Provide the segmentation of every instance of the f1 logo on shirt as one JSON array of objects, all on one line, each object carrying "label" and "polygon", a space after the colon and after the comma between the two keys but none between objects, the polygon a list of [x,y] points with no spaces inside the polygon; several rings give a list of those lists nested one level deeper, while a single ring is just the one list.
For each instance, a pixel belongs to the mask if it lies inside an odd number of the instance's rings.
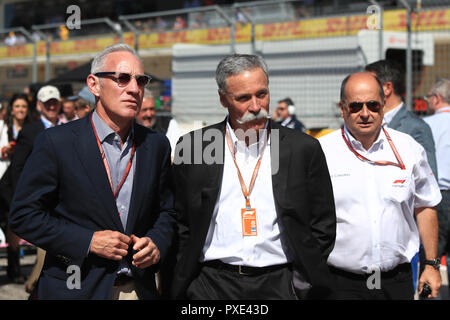
[{"label": "f1 logo on shirt", "polygon": [[398,187],[402,188],[406,186],[404,184],[406,181],[406,179],[397,179],[399,180],[394,180],[393,184],[391,185],[394,187]]}]

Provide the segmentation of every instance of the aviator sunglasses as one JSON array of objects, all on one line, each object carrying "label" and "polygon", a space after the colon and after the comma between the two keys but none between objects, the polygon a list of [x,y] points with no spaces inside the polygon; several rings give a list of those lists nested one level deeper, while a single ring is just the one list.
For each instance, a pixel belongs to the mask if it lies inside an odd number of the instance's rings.
[{"label": "aviator sunglasses", "polygon": [[368,109],[372,112],[379,112],[382,106],[380,102],[373,100],[365,102],[352,102],[348,104],[348,108],[351,114],[352,113],[356,113],[361,111],[364,105],[366,105]]},{"label": "aviator sunglasses", "polygon": [[94,74],[94,75],[98,77],[109,78],[113,80],[118,83],[119,87],[125,87],[130,82],[132,77],[134,77],[139,87],[144,87],[149,84],[149,83],[152,78],[150,75],[132,75],[128,73],[120,72],[98,72]]}]

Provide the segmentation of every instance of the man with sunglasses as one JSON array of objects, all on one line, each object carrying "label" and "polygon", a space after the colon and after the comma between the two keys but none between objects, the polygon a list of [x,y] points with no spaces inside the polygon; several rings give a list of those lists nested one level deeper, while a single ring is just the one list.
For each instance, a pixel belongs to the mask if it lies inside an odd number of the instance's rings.
[{"label": "man with sunglasses", "polygon": [[423,147],[408,135],[382,126],[383,118],[384,92],[381,82],[370,72],[350,74],[341,84],[340,111],[345,123],[342,128],[319,139],[325,154],[332,181],[336,207],[337,225],[335,246],[328,259],[328,263],[337,279],[337,299],[413,299],[414,293],[410,260],[418,250],[420,236],[429,262],[420,278],[419,292],[426,282],[433,290],[429,297],[436,297],[441,284],[440,274],[436,267],[438,226],[435,206],[442,200],[437,183],[429,165]]},{"label": "man with sunglasses", "polygon": [[170,181],[170,146],[166,137],[135,123],[135,117],[141,105],[145,86],[149,83],[150,76],[144,74],[142,63],[132,48],[121,43],[106,48],[94,58],[87,81],[89,89],[95,97],[96,109],[82,119],[46,131],[38,137],[33,151],[25,167],[18,184],[12,206],[10,221],[12,229],[23,238],[47,251],[43,269],[32,297],[39,299],[152,299],[158,297],[154,279],[158,264],[165,256],[171,244],[174,227],[173,199]]}]

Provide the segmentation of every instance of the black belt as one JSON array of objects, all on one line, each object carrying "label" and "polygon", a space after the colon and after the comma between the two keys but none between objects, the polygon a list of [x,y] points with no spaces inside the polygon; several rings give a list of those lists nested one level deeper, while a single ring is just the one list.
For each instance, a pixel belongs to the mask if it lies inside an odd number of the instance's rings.
[{"label": "black belt", "polygon": [[[357,280],[366,280],[369,276],[373,275],[373,271],[372,273],[362,274],[358,274],[346,271],[330,266],[330,268],[331,272],[337,275],[339,275],[343,277],[352,279]],[[404,264],[399,264],[398,266],[391,270],[385,272],[381,272],[381,278],[388,279],[386,278],[391,278],[402,272],[404,273],[413,271],[410,263],[402,263]]]},{"label": "black belt", "polygon": [[260,275],[264,274],[285,268],[291,267],[291,264],[284,264],[274,265],[262,267],[254,267],[238,265],[232,265],[224,263],[219,260],[213,260],[207,261],[201,265],[206,266],[216,269],[221,270],[225,270],[237,273],[241,275]]},{"label": "black belt", "polygon": [[115,279],[114,286],[117,287],[125,285],[134,280],[133,279],[133,278],[126,275],[127,274],[122,273],[120,274],[118,274]]}]

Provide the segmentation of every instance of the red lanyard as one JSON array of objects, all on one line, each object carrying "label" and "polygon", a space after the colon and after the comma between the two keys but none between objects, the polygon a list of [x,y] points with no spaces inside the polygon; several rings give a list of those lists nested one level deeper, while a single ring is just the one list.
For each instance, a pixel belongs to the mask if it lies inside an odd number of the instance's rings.
[{"label": "red lanyard", "polygon": [[119,191],[123,185],[131,169],[132,163],[133,158],[135,153],[135,144],[133,140],[133,143],[130,158],[123,176],[120,182],[115,191],[114,190],[110,171],[106,156],[99,139],[94,125],[92,119],[92,113],[91,116],[91,122],[96,138],[99,149],[101,153],[102,158],[110,184],[112,192],[115,200],[117,196]]},{"label": "red lanyard", "polygon": [[226,129],[226,137],[228,146],[236,167],[239,180],[241,185],[241,189],[244,195],[246,202],[246,210],[250,210],[251,207],[250,202],[250,195],[254,186],[255,181],[262,161],[262,157],[265,149],[268,137],[268,128],[266,129],[267,133],[264,140],[264,144],[262,148],[256,165],[254,169],[248,190],[247,188],[237,163],[235,154],[232,142],[227,127]]},{"label": "red lanyard", "polygon": [[341,127],[341,133],[344,140],[351,151],[360,159],[369,163],[373,165],[380,165],[385,166],[389,165],[396,166],[402,169],[403,170],[405,170],[405,166],[388,133],[383,126],[382,128],[394,154],[398,162],[399,163],[395,163],[390,161],[373,161],[363,156],[356,151],[350,143],[346,137],[344,131],[343,127]]}]

